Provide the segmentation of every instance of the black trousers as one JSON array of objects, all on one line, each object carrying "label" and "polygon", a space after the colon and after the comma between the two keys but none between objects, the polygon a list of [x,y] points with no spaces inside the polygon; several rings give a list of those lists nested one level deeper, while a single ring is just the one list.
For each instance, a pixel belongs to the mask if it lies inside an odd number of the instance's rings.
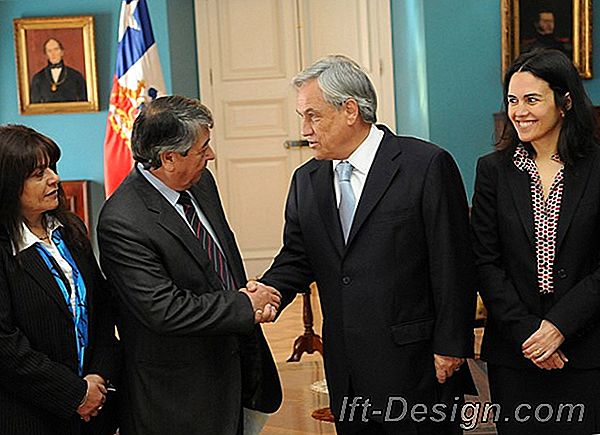
[{"label": "black trousers", "polygon": [[600,370],[579,370],[567,368],[552,370],[545,370],[537,368],[525,369],[516,369],[487,363],[492,403],[501,405],[500,415],[496,423],[498,435],[588,435],[600,432]]},{"label": "black trousers", "polygon": [[400,425],[392,423],[384,424],[377,422],[370,421],[365,423],[336,422],[336,432],[340,435],[462,435],[463,432],[458,423],[420,423],[412,425]]},{"label": "black trousers", "polygon": [[[448,405],[446,411],[447,421],[439,422],[432,421],[431,416],[421,418],[422,421],[414,421],[409,418],[406,418],[400,421],[384,421],[385,419],[377,418],[377,420],[370,419],[363,423],[360,409],[355,412],[354,417],[351,422],[346,414],[346,421],[339,421],[338,415],[335,422],[337,434],[342,435],[463,435],[460,417],[450,422],[450,409],[454,406],[460,409],[464,401],[464,396],[460,394],[456,396],[456,400],[443,396],[441,393],[444,387],[439,384],[440,401]],[[352,386],[350,384],[350,391],[347,397],[351,398],[355,396]],[[392,412],[390,415],[398,416],[400,412]],[[432,416],[439,419],[439,415]],[[458,381],[457,378],[452,381]],[[460,410],[458,414],[460,416]]]}]

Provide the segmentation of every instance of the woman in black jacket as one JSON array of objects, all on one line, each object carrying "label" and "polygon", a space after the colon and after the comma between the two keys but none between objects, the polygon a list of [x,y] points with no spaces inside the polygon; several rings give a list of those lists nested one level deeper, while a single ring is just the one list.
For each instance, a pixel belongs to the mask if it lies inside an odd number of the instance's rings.
[{"label": "woman in black jacket", "polygon": [[499,434],[570,434],[583,435],[600,431],[600,314],[600,153],[594,138],[595,126],[593,109],[575,67],[563,53],[556,50],[543,50],[522,54],[506,72],[504,90],[507,118],[506,128],[496,151],[479,159],[472,209],[472,227],[482,296],[489,313],[482,348],[482,359],[487,361],[492,402],[502,405],[497,425]]},{"label": "woman in black jacket", "polygon": [[5,435],[73,435],[93,433],[104,434],[114,433],[115,421],[102,409],[112,387],[109,383],[113,375],[115,338],[110,295],[96,262],[82,221],[65,209],[65,198],[56,173],[56,165],[61,151],[52,140],[25,126],[7,125],[0,127],[0,270],[0,434]]}]

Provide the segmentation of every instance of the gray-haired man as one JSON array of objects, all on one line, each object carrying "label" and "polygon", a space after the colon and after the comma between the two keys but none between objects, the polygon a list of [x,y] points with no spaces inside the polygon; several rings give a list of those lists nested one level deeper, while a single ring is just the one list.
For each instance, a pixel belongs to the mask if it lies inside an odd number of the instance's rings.
[{"label": "gray-haired man", "polygon": [[468,224],[468,208],[460,173],[451,156],[437,146],[417,139],[397,136],[384,126],[376,125],[377,97],[369,78],[356,63],[343,56],[331,56],[317,62],[293,79],[297,90],[297,111],[301,119],[302,133],[315,153],[315,158],[298,169],[292,179],[287,203],[283,248],[260,281],[281,291],[285,303],[316,280],[322,307],[325,371],[338,433],[459,434],[458,421],[452,422],[450,404],[444,397],[460,402],[466,387],[473,386],[468,369],[461,364],[473,351],[472,322],[475,298]]}]

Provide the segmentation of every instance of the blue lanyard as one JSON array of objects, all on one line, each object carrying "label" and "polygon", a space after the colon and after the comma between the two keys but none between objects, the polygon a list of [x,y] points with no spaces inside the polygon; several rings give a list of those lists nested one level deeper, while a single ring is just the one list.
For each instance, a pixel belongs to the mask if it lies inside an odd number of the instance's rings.
[{"label": "blue lanyard", "polygon": [[[59,230],[55,230],[52,235],[52,239],[63,259],[68,262],[72,269],[74,288],[71,289],[68,281],[64,278],[64,274],[51,254],[43,244],[39,242],[35,245],[42,258],[54,277],[64,297],[68,307],[73,316],[75,331],[78,357],[79,375],[83,376],[83,368],[85,352],[89,342],[88,331],[88,309],[86,301],[87,290],[82,276],[72,256],[70,251],[63,240]],[[75,302],[74,307],[71,303],[71,291],[74,291]]]}]

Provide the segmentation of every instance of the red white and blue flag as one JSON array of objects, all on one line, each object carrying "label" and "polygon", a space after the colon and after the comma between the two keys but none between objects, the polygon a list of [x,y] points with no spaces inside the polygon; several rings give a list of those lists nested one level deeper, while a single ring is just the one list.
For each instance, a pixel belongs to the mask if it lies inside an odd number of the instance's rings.
[{"label": "red white and blue flag", "polygon": [[143,104],[165,94],[165,88],[157,48],[152,29],[146,0],[123,0],[121,5],[116,66],[111,93],[104,149],[105,190],[107,197],[114,191],[131,170],[133,161],[131,151],[131,133],[134,120]]}]

